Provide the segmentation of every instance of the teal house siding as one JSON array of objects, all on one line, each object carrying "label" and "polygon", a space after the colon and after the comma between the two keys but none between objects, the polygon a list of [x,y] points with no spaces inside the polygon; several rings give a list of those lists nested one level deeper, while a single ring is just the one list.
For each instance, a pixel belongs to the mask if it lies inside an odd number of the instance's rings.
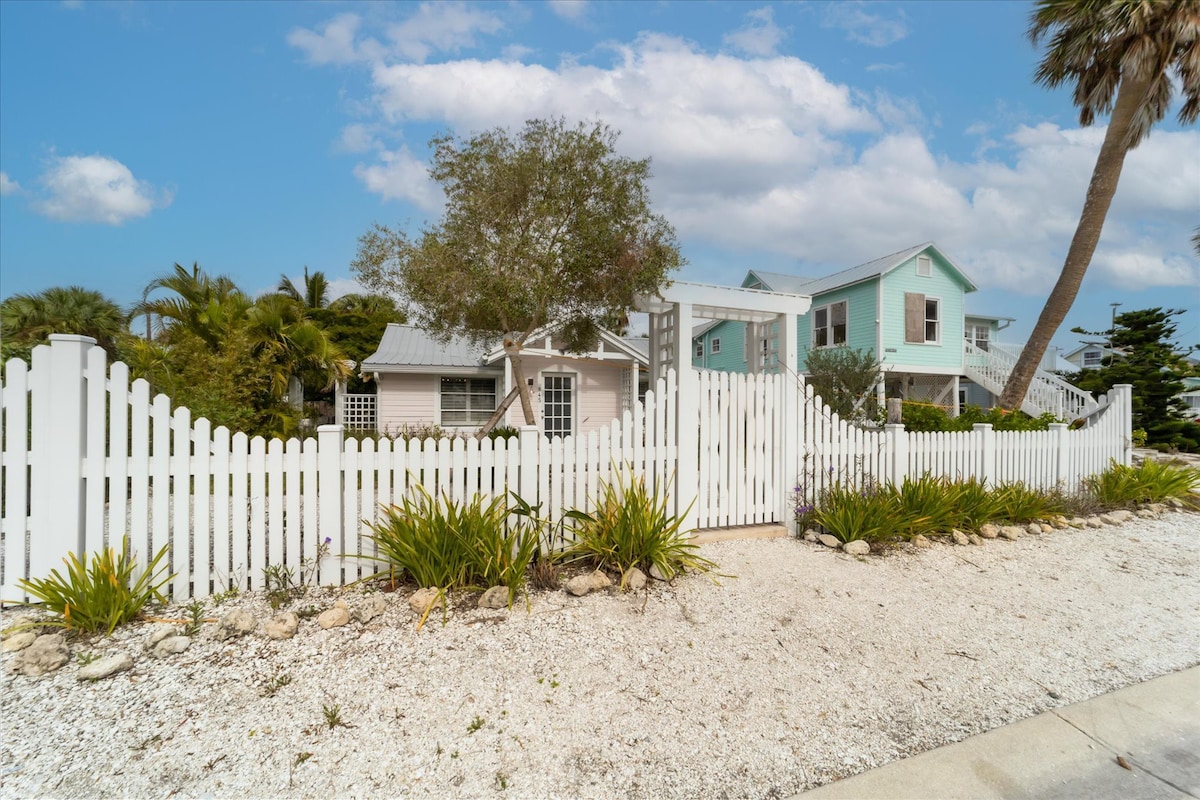
[{"label": "teal house siding", "polygon": [[846,346],[855,349],[875,351],[877,347],[876,334],[877,304],[877,279],[871,279],[860,283],[813,296],[810,312],[798,318],[798,367],[801,372],[806,370],[807,355],[813,344],[813,312],[818,308],[842,301],[847,301],[847,337]]},{"label": "teal house siding", "polygon": [[[917,255],[881,277],[884,307],[881,314],[885,351],[882,355],[885,363],[955,372],[962,369],[963,339],[964,292],[969,289],[958,276],[958,272],[943,260],[937,252],[928,249],[922,253],[932,257],[932,267],[930,276],[922,276],[917,273]],[[909,292],[940,300],[940,335],[937,343],[918,344],[905,342],[905,296]]]},{"label": "teal house siding", "polygon": [[[748,372],[745,356],[745,323],[725,320],[720,322],[699,337],[694,338],[692,344],[693,366],[697,368],[740,373]],[[720,349],[718,353],[712,353],[712,342],[715,338],[720,341]],[[703,343],[703,355],[698,357],[694,351],[698,343]]]}]

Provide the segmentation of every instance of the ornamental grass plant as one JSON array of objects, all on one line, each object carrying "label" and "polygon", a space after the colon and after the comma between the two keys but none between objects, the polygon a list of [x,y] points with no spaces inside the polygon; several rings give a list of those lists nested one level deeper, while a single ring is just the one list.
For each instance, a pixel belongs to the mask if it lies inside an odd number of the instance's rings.
[{"label": "ornamental grass plant", "polygon": [[164,546],[141,571],[130,547],[129,538],[125,537],[119,554],[111,547],[92,554],[90,563],[73,553],[63,560],[67,570],[65,577],[55,568],[47,578],[29,580],[21,579],[17,582],[34,600],[21,605],[39,605],[59,617],[37,625],[60,627],[72,632],[112,634],[117,627],[137,618],[149,604],[166,604],[166,598],[160,589],[175,576],[160,577],[166,568],[158,567],[168,551]]},{"label": "ornamental grass plant", "polygon": [[538,529],[525,520],[510,521],[510,511],[502,495],[487,502],[478,494],[466,502],[453,501],[447,496],[435,498],[418,485],[416,495],[403,498],[399,504],[387,508],[383,520],[369,526],[372,532],[367,537],[376,544],[378,554],[375,558],[401,570],[422,587],[486,589],[500,584],[508,588],[510,605],[523,587],[527,570],[538,550]]},{"label": "ornamental grass plant", "polygon": [[1184,500],[1195,509],[1198,503],[1193,492],[1200,491],[1200,469],[1169,464],[1148,458],[1136,466],[1126,466],[1113,462],[1105,472],[1087,479],[1084,485],[1100,505],[1106,508],[1125,507],[1133,504],[1163,502],[1170,499]]},{"label": "ornamental grass plant", "polygon": [[705,572],[717,567],[715,563],[699,555],[697,546],[691,543],[680,516],[668,513],[668,498],[647,487],[644,477],[627,476],[618,483],[602,482],[591,513],[575,510],[565,512],[571,541],[557,559],[564,562],[583,561],[595,567],[617,570],[624,574],[633,566],[648,571],[652,565],[668,578],[684,568]]}]

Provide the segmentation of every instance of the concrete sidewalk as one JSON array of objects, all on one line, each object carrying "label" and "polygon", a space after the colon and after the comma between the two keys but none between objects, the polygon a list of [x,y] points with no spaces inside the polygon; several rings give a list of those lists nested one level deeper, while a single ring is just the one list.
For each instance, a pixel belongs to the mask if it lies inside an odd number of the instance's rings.
[{"label": "concrete sidewalk", "polygon": [[[1069,798],[1181,800],[1200,797],[1200,667],[1193,667],[981,734],[799,795],[804,800],[831,800],[835,798]],[[1118,755],[1129,767],[1120,766]]]}]

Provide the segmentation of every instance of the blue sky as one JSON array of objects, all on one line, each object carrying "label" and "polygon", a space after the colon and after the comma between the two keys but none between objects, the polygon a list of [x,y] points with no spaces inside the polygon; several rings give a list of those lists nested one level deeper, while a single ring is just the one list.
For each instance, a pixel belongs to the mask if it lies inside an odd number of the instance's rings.
[{"label": "blue sky", "polygon": [[[416,229],[439,216],[441,197],[425,176],[429,137],[440,131],[470,132],[545,116],[603,120],[622,132],[619,147],[626,155],[652,158],[654,203],[675,225],[689,264],[678,278],[737,285],[749,267],[816,277],[928,240],[936,241],[981,287],[967,299],[969,311],[1016,317],[1009,340],[1021,341],[1036,320],[1073,232],[1103,128],[1080,129],[1068,90],[1047,91],[1031,83],[1038,54],[1024,36],[1030,6],[1022,2],[548,3],[435,4],[120,2],[6,2],[0,3],[0,296],[77,283],[131,304],[148,281],[177,262],[230,276],[249,292],[263,291],[309,266],[349,292],[356,240],[374,221]],[[1075,307],[1054,342],[1068,348],[1078,342],[1070,327],[1107,328],[1113,301],[1126,310],[1156,306],[1184,308],[1180,338],[1200,343],[1200,266],[1188,243],[1193,226],[1200,224],[1200,132],[1168,119],[1130,156],[1099,248]]]}]

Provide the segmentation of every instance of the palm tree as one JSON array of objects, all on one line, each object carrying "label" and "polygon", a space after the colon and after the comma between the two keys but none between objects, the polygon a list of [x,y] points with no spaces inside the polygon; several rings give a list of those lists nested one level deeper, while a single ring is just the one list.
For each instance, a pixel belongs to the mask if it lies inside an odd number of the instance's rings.
[{"label": "palm tree", "polygon": [[319,309],[327,306],[329,285],[323,272],[317,271],[309,275],[308,266],[304,266],[303,293],[288,276],[282,275],[277,289],[278,293],[284,295],[301,304],[307,309]]},{"label": "palm tree", "polygon": [[343,313],[351,313],[369,317],[387,316],[401,323],[404,319],[404,315],[399,309],[393,299],[385,295],[350,293],[342,296],[331,302],[328,307],[332,311]]},{"label": "palm tree", "polygon": [[1081,216],[1061,273],[998,402],[1006,410],[1019,407],[1050,341],[1071,307],[1094,252],[1128,152],[1148,136],[1153,125],[1165,116],[1173,95],[1172,73],[1178,78],[1185,100],[1177,115],[1182,124],[1194,123],[1200,113],[1200,0],[1038,0],[1028,33],[1035,46],[1048,39],[1047,49],[1037,71],[1036,81],[1050,88],[1069,83],[1074,85],[1073,101],[1079,109],[1080,125],[1091,125],[1098,115],[1112,113],[1093,172]]},{"label": "palm tree", "polygon": [[[181,329],[198,336],[213,348],[217,347],[230,327],[245,313],[252,301],[227,276],[209,277],[195,261],[190,272],[179,264],[174,264],[171,272],[154,279],[144,288],[142,301],[133,308],[132,316],[146,315],[149,330],[151,318],[157,317],[156,330],[160,333]],[[150,295],[159,290],[174,292],[175,296],[150,299]]]},{"label": "palm tree", "polygon": [[111,357],[115,357],[117,342],[128,331],[126,314],[117,304],[100,293],[77,286],[50,288],[35,294],[16,294],[4,300],[0,307],[0,339],[4,339],[6,356],[28,358],[30,349],[46,340],[51,333],[90,335]]},{"label": "palm tree", "polygon": [[321,327],[305,316],[304,309],[281,293],[264,295],[258,299],[246,314],[246,329],[256,355],[261,361],[272,365],[272,391],[279,397],[285,396],[292,376],[298,377],[305,385],[327,389],[350,376],[351,370],[342,351],[332,343]]}]

